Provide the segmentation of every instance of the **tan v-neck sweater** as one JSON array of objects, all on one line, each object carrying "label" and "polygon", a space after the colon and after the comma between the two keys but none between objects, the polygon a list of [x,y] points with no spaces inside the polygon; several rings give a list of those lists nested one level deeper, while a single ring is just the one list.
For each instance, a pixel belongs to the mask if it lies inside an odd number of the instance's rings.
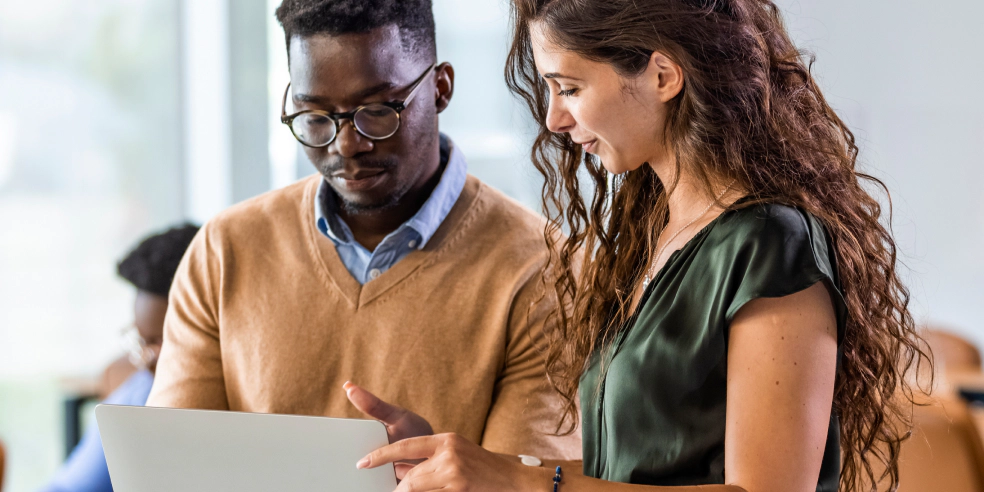
[{"label": "tan v-neck sweater", "polygon": [[547,436],[556,423],[558,401],[546,384],[540,344],[545,312],[552,304],[542,300],[541,268],[546,258],[540,217],[470,175],[455,206],[424,249],[412,252],[376,279],[361,286],[344,267],[331,241],[317,231],[313,210],[319,175],[229,208],[202,228],[183,260],[171,290],[164,345],[148,405],[342,417],[363,417],[347,400],[341,384],[350,379],[389,401],[413,410],[429,420],[437,433],[454,431],[494,451],[571,459],[580,457],[580,438]]}]

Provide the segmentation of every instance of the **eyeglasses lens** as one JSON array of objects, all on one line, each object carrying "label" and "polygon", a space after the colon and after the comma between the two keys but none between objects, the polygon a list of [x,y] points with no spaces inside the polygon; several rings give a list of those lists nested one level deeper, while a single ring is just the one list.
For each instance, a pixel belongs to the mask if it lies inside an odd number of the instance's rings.
[{"label": "eyeglasses lens", "polygon": [[335,137],[336,129],[335,122],[326,115],[315,113],[305,113],[298,116],[292,123],[292,129],[296,137],[301,141],[309,145],[318,146],[322,146],[328,143]]},{"label": "eyeglasses lens", "polygon": [[354,122],[357,129],[364,135],[370,138],[377,139],[387,138],[393,135],[398,129],[400,122],[399,114],[392,108],[388,106],[376,104],[372,104],[364,107],[354,115]]},{"label": "eyeglasses lens", "polygon": [[[400,119],[398,112],[389,106],[378,104],[372,104],[363,107],[356,112],[353,119],[357,130],[363,135],[372,139],[383,139],[392,136],[399,129]],[[303,113],[293,120],[292,129],[296,137],[304,143],[314,147],[321,147],[331,142],[336,136],[336,123],[326,115],[317,113]]]}]

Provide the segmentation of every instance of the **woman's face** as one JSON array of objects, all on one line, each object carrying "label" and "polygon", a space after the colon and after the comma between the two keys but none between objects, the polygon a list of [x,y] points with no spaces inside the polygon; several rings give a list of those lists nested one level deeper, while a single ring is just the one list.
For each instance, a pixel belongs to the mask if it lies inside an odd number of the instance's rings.
[{"label": "woman's face", "polygon": [[560,47],[550,40],[542,26],[535,23],[532,28],[533,54],[538,71],[550,88],[549,108],[545,124],[551,132],[566,133],[588,153],[596,155],[608,171],[617,174],[637,169],[646,162],[658,167],[670,154],[661,140],[667,101],[676,96],[682,87],[682,75],[678,67],[659,53],[654,54],[647,68],[642,74],[629,78],[622,77],[610,65],[589,60],[573,52]]}]

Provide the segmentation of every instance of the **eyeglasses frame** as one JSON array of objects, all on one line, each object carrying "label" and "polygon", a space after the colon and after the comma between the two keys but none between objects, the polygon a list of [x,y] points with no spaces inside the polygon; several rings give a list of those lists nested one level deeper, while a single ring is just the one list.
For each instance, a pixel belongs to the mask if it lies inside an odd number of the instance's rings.
[{"label": "eyeglasses frame", "polygon": [[120,334],[122,337],[123,347],[131,364],[137,367],[146,368],[159,354],[162,342],[148,343],[139,332],[135,324],[131,324],[122,328]]},{"label": "eyeglasses frame", "polygon": [[[426,77],[437,68],[438,64],[434,62],[410,87],[410,91],[406,98],[401,101],[364,104],[348,112],[334,113],[315,109],[299,111],[290,115],[286,115],[286,103],[290,89],[291,83],[288,83],[283,96],[281,122],[287,125],[295,139],[303,145],[312,148],[324,148],[330,145],[336,139],[341,130],[341,123],[345,120],[350,120],[354,129],[361,135],[373,141],[383,140],[391,137],[397,133],[402,124],[402,113],[407,107],[409,103],[418,91]],[[376,105],[382,105],[393,109],[397,114],[397,125],[395,130],[390,134],[384,137],[373,137],[362,132],[355,123],[355,114],[364,109]],[[301,140],[294,131],[292,123],[298,117],[305,114],[317,114],[331,119],[335,124],[335,134],[326,144],[316,146],[309,144]]]}]

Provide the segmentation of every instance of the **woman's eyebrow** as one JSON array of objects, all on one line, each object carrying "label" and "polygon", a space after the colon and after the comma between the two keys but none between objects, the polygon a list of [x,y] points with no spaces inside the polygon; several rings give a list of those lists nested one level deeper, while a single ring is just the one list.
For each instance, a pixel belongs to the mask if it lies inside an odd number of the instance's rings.
[{"label": "woman's eyebrow", "polygon": [[543,78],[548,79],[565,79],[575,81],[581,81],[581,79],[569,76],[554,72],[543,74]]}]

